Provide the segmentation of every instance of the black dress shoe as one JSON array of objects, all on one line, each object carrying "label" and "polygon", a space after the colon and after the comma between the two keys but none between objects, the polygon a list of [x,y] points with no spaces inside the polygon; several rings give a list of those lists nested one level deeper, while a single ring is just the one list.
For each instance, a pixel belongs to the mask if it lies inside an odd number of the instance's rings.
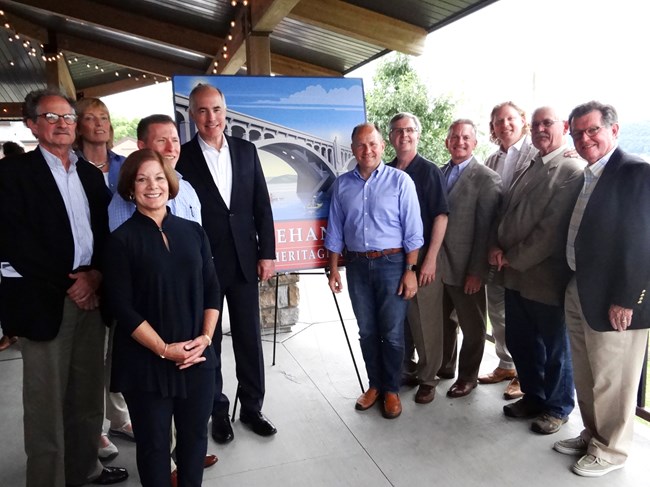
[{"label": "black dress shoe", "polygon": [[250,428],[255,433],[261,436],[271,436],[277,433],[277,430],[273,424],[260,412],[249,414],[241,414],[240,417],[241,422]]},{"label": "black dress shoe", "polygon": [[99,476],[91,482],[92,484],[103,485],[108,485],[117,483],[125,481],[129,476],[128,472],[125,468],[105,466]]},{"label": "black dress shoe", "polygon": [[218,443],[223,444],[228,443],[234,439],[234,433],[231,424],[229,416],[225,415],[226,416],[212,416],[212,428],[211,433],[214,440]]}]

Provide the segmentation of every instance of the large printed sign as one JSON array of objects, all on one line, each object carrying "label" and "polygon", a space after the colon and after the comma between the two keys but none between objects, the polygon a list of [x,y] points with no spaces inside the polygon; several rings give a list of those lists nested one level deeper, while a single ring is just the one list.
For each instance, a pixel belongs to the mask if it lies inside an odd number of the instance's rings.
[{"label": "large printed sign", "polygon": [[362,79],[234,76],[174,76],[173,81],[175,110],[181,141],[186,142],[195,135],[196,129],[189,115],[189,93],[197,83],[207,83],[219,88],[225,94],[227,109],[227,135],[244,138],[256,144],[269,190],[275,223],[276,249],[276,271],[283,272],[326,267],[328,257],[323,245],[327,226],[331,186],[337,176],[353,168],[357,164],[350,149],[352,128],[366,119]]}]

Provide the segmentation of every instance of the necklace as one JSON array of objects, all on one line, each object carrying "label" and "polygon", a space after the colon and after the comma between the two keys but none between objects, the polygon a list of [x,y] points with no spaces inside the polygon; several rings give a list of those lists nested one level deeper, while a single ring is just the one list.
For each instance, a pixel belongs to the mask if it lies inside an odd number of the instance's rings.
[{"label": "necklace", "polygon": [[105,166],[106,166],[106,163],[103,163],[97,164],[91,161],[88,161],[92,163],[90,164],[93,164],[96,168],[101,169]]}]

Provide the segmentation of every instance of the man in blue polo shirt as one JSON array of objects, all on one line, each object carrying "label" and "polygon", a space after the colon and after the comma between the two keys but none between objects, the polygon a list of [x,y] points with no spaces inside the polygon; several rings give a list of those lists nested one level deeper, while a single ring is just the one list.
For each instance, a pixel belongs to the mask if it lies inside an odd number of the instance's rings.
[{"label": "man in blue polo shirt", "polygon": [[359,328],[361,346],[370,387],[356,402],[356,410],[368,410],[383,395],[383,416],[390,419],[400,416],[402,408],[398,393],[404,349],[403,325],[409,300],[417,293],[416,265],[419,249],[423,243],[423,231],[420,209],[414,183],[406,173],[385,165],[381,160],[385,145],[379,130],[374,124],[365,123],[353,128],[351,149],[358,163],[354,170],[340,176],[334,183],[325,246],[330,252],[329,263],[330,267],[329,284],[332,291],[338,293],[343,289],[338,264],[344,248],[350,297]]}]

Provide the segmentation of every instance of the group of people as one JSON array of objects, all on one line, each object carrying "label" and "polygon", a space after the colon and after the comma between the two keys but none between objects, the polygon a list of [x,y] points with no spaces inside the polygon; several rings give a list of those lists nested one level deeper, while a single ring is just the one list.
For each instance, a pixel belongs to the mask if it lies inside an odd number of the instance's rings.
[{"label": "group of people", "polygon": [[[371,123],[360,124],[352,131],[352,150],[358,166],[339,177],[334,184],[325,244],[329,252],[329,285],[334,293],[343,289],[340,267],[344,261],[350,297],[359,328],[361,348],[370,385],[355,403],[357,410],[367,410],[379,402],[384,417],[391,419],[401,415],[400,386],[416,381],[419,386],[413,400],[421,405],[434,401],[437,381],[457,377],[446,395],[452,399],[469,395],[478,384],[510,381],[503,397],[511,401],[502,408],[507,417],[532,419],[531,430],[544,435],[559,431],[573,409],[575,389],[584,427],[579,436],[554,443],[555,451],[579,457],[571,469],[580,476],[598,477],[623,467],[630,450],[638,387],[650,325],[650,308],[644,300],[650,282],[650,260],[646,257],[650,238],[650,164],[618,147],[618,117],[614,107],[593,101],[575,107],[566,118],[548,105],[535,110],[529,122],[524,111],[511,101],[497,105],[491,113],[490,132],[499,149],[481,165],[472,154],[477,145],[475,124],[463,118],[450,125],[445,143],[451,159],[440,169],[417,153],[421,127],[417,116],[401,112],[390,120],[389,138],[397,157],[386,165],[382,160],[385,144],[379,128]],[[499,363],[494,371],[479,377],[489,315]],[[408,334],[417,352],[417,367],[412,371]],[[567,133],[573,139],[575,150],[566,144]],[[462,329],[462,345],[458,351],[458,328]]]},{"label": "group of people", "polygon": [[104,416],[109,420],[109,435],[135,441],[139,479],[144,486],[200,486],[204,468],[216,464],[217,456],[207,454],[208,423],[214,440],[224,444],[234,439],[221,371],[221,311],[224,299],[228,302],[241,422],[258,435],[269,436],[278,431],[261,411],[265,394],[257,283],[274,275],[275,244],[270,199],[256,149],[252,143],[225,135],[226,100],[224,94],[212,85],[200,84],[190,93],[190,112],[198,134],[182,148],[174,120],[163,114],[143,118],[137,128],[138,150],[125,159],[112,151],[113,131],[107,107],[98,99],[71,100],[55,89],[32,92],[24,100],[23,119],[39,143],[33,152],[4,158],[0,164],[0,273],[0,319],[6,336],[19,337],[23,361],[23,399],[27,486],[110,485],[127,479],[126,469],[100,463],[117,455],[118,449],[102,432]]},{"label": "group of people", "polygon": [[[23,396],[27,486],[106,485],[126,480],[128,471],[99,462],[117,455],[117,447],[101,432],[104,416],[109,420],[109,435],[135,440],[139,477],[144,486],[198,486],[217,456],[207,454],[208,423],[214,441],[224,444],[234,439],[221,369],[222,305],[228,303],[242,423],[258,435],[269,436],[278,431],[262,412],[265,389],[259,317],[258,283],[274,275],[275,242],[270,200],[257,151],[250,142],[224,134],[227,106],[222,91],[201,83],[193,89],[188,100],[197,135],[181,147],[173,118],[156,114],[142,119],[137,128],[138,150],[125,159],[112,151],[113,131],[107,107],[98,99],[71,100],[56,90],[32,91],[24,102],[24,121],[39,142],[35,151],[4,158],[0,165],[0,318],[6,337],[20,337],[23,360]],[[493,109],[489,129],[498,149],[483,165],[476,159],[477,129],[470,119],[453,121],[444,140],[451,158],[441,169],[417,153],[422,125],[410,112],[393,116],[388,137],[397,157],[386,165],[382,160],[385,144],[379,129],[369,122],[354,127],[351,139],[357,168],[338,177],[331,190],[331,205],[325,244],[330,253],[329,284],[334,293],[344,289],[340,266],[344,264],[370,386],[356,401],[356,410],[368,410],[379,402],[386,419],[401,415],[400,386],[416,380],[415,403],[432,403],[440,379],[457,378],[446,393],[451,399],[466,396],[479,384],[509,380],[503,413],[512,418],[534,418],[530,428],[543,435],[558,432],[574,407],[574,388],[585,428],[579,437],[555,442],[557,452],[580,456],[572,470],[582,476],[600,476],[624,466],[630,448],[637,390],[650,324],[650,312],[644,298],[650,279],[650,263],[644,254],[650,241],[650,165],[617,147],[618,117],[613,107],[593,101],[576,107],[566,119],[550,106],[536,109],[529,122],[520,107],[508,101]],[[494,371],[479,377],[489,315],[500,363]],[[569,133],[576,149],[565,143]]]}]

